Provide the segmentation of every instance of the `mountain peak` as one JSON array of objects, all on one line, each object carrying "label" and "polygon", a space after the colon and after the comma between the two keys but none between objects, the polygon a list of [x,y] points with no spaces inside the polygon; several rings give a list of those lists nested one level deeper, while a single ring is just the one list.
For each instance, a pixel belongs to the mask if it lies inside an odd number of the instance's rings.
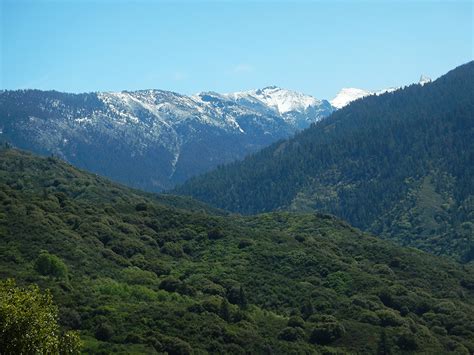
[{"label": "mountain peak", "polygon": [[340,90],[340,91],[333,100],[330,101],[331,105],[338,109],[339,109],[347,105],[351,102],[358,99],[372,94],[372,92],[366,90],[355,88],[344,88]]},{"label": "mountain peak", "polygon": [[432,81],[431,78],[422,74],[420,77],[419,82],[419,84],[423,86],[424,85],[431,82]]},{"label": "mountain peak", "polygon": [[302,112],[312,106],[320,106],[321,101],[309,95],[275,86],[268,86],[264,88],[241,92],[232,93],[227,95],[236,99],[244,99],[252,101],[258,100],[275,111],[279,114],[283,114],[294,111],[298,112]]}]

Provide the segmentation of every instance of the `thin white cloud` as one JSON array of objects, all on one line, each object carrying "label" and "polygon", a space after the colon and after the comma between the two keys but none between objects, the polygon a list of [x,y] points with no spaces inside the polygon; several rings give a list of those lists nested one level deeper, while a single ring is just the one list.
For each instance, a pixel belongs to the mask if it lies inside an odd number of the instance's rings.
[{"label": "thin white cloud", "polygon": [[249,73],[254,71],[254,67],[248,64],[242,63],[238,64],[233,68],[233,70],[234,72],[239,73]]},{"label": "thin white cloud", "polygon": [[182,81],[188,78],[188,75],[185,73],[181,71],[176,71],[173,75],[174,80],[177,81]]}]

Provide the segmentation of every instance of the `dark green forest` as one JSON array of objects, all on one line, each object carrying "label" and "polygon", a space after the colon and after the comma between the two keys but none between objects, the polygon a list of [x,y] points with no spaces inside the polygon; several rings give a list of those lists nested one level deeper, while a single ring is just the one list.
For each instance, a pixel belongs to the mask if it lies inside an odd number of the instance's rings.
[{"label": "dark green forest", "polygon": [[335,215],[355,226],[385,238],[389,238],[403,245],[417,247],[435,254],[450,256],[463,262],[474,260],[474,119],[474,61],[455,69],[433,82],[422,86],[418,84],[378,96],[374,95],[356,101],[288,140],[279,142],[239,162],[223,166],[214,171],[192,179],[172,192],[189,195],[223,209],[246,214],[283,210],[298,211],[318,211]]},{"label": "dark green forest", "polygon": [[49,289],[58,308],[60,329],[79,331],[85,353],[157,353],[180,354],[225,353],[297,354],[392,353],[448,353],[469,354],[474,352],[474,271],[472,263],[463,265],[415,249],[405,248],[362,232],[333,216],[314,212],[302,214],[277,212],[248,216],[230,215],[186,198],[146,194],[118,185],[98,176],[81,171],[55,158],[42,158],[6,147],[0,151],[0,278],[14,278],[20,287],[36,283],[43,291]]}]

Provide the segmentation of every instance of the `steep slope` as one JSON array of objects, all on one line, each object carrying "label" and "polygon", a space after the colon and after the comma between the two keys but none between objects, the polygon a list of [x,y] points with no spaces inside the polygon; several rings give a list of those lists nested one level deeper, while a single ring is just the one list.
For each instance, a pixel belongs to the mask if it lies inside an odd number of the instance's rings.
[{"label": "steep slope", "polygon": [[289,99],[293,105],[288,111],[282,112],[255,96],[251,105],[224,95],[206,93],[190,96],[159,90],[147,90],[130,92],[71,94],[33,90],[5,91],[0,93],[0,138],[18,147],[47,155],[54,154],[74,164],[132,186],[152,191],[158,191],[224,163],[239,159],[273,142],[286,137],[331,113],[333,109],[327,101],[320,101],[304,95],[281,89],[273,89],[278,94],[275,102],[286,103]]},{"label": "steep slope", "polygon": [[211,353],[375,353],[379,351],[398,353],[472,353],[474,349],[474,270],[418,251],[406,249],[362,233],[333,217],[320,214],[273,213],[250,217],[229,216],[223,217],[169,207],[148,196],[76,169],[54,158],[39,158],[29,154],[8,149],[0,151],[0,277],[14,277],[19,284],[37,283],[43,288],[50,288],[60,309],[60,320],[65,329],[79,329],[85,344],[84,353],[168,353],[172,354]]},{"label": "steep slope", "polygon": [[287,141],[277,143],[242,161],[219,168],[212,172],[196,178],[177,188],[175,192],[192,196],[219,207],[241,213],[253,213],[281,209],[326,211],[336,215],[356,226],[397,240],[403,244],[419,247],[437,254],[447,254],[469,261],[474,257],[473,237],[474,207],[473,159],[474,125],[474,64],[471,62],[454,70],[432,83],[412,85],[396,92],[370,96],[356,101]]}]

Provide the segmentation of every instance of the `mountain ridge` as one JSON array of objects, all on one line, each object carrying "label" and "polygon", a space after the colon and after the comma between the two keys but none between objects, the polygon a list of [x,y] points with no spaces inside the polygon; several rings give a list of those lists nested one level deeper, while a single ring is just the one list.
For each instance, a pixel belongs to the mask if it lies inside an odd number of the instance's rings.
[{"label": "mountain ridge", "polygon": [[[311,100],[300,113],[297,106],[283,114],[256,98],[235,100],[228,96],[212,93],[202,93],[190,96],[163,90],[147,90],[77,94],[35,90],[7,91],[0,93],[0,120],[1,138],[16,146],[43,154],[54,154],[80,167],[91,170],[132,186],[152,191],[160,191],[199,173],[223,163],[239,159],[277,140],[288,137],[331,113],[333,109],[327,101]],[[283,95],[280,99],[290,92],[279,89]],[[309,96],[301,95],[307,101]]]},{"label": "mountain ridge", "polygon": [[[99,92],[72,94],[55,91],[27,90],[0,91],[0,139],[20,148],[46,155],[56,155],[80,167],[103,175],[130,186],[156,192],[169,189],[191,177],[210,170],[220,165],[241,159],[281,139],[287,138],[328,116],[336,110],[329,101],[317,99],[309,95],[275,86],[269,86],[264,88],[231,93],[202,92],[194,95],[184,95],[176,92],[157,89]],[[343,98],[343,106],[358,97]],[[370,92],[363,91],[362,97]]]},{"label": "mountain ridge", "polygon": [[443,254],[467,261],[474,257],[474,234],[470,228],[474,217],[472,199],[474,188],[471,177],[474,173],[471,154],[474,134],[472,116],[474,99],[473,76],[474,62],[470,62],[451,71],[430,84],[414,84],[403,89],[360,99],[332,114],[330,119],[323,120],[285,141],[276,143],[241,161],[220,167],[210,173],[190,179],[187,183],[176,188],[173,192],[191,196],[224,209],[247,214],[285,209],[300,211],[317,210],[334,214],[355,226],[395,240],[404,245],[410,245],[439,254]]}]

